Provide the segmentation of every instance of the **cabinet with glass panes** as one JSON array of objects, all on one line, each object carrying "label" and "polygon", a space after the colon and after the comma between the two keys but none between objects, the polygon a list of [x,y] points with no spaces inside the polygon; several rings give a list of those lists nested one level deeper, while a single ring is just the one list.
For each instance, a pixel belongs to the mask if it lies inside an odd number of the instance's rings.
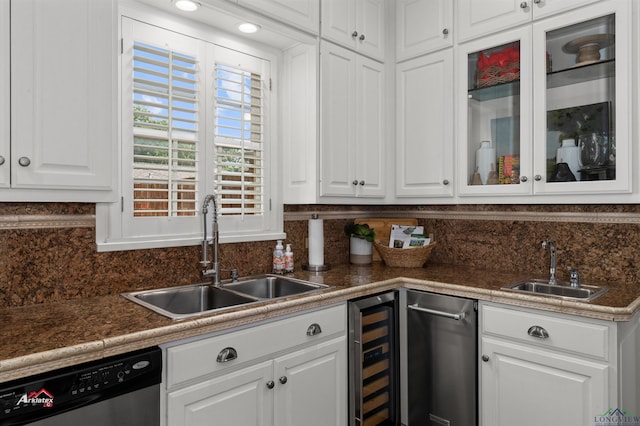
[{"label": "cabinet with glass panes", "polygon": [[466,87],[458,101],[458,116],[461,121],[457,137],[459,143],[458,188],[460,195],[517,195],[626,193],[631,191],[630,119],[631,107],[631,35],[632,3],[625,0],[615,0],[599,3],[462,45],[458,58],[458,87]]}]

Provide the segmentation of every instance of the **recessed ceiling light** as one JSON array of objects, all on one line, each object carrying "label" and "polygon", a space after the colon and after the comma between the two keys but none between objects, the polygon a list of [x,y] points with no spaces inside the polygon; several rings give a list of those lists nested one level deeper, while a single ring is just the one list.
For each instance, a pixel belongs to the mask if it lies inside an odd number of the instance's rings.
[{"label": "recessed ceiling light", "polygon": [[238,25],[238,30],[244,33],[250,34],[259,31],[260,27],[258,25],[251,23],[242,23]]},{"label": "recessed ceiling light", "polygon": [[175,7],[183,11],[189,11],[189,12],[197,10],[200,6],[200,3],[197,2],[192,0],[174,0],[174,3]]}]

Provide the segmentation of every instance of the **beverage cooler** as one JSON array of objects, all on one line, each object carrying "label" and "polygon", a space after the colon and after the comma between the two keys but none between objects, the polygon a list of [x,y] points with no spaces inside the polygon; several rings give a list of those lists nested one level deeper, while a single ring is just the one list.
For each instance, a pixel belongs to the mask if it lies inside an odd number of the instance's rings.
[{"label": "beverage cooler", "polygon": [[349,425],[354,426],[399,425],[400,417],[399,403],[398,332],[398,309],[396,292],[389,292],[350,302],[349,307],[349,398]]}]

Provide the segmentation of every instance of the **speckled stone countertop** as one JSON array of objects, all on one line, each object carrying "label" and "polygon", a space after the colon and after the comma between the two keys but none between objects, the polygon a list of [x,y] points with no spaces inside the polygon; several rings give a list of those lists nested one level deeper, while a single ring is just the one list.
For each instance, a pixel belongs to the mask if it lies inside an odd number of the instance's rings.
[{"label": "speckled stone countertop", "polygon": [[229,309],[222,312],[176,321],[169,319],[116,295],[20,307],[0,309],[0,383],[34,374],[176,340],[231,328],[301,311],[320,307],[400,287],[416,289],[528,307],[610,321],[628,321],[640,308],[640,288],[622,283],[589,283],[608,286],[610,290],[594,302],[585,303],[541,296],[524,295],[500,290],[503,286],[532,277],[522,273],[503,273],[446,265],[429,265],[425,268],[389,268],[376,262],[371,266],[339,265],[323,273],[296,272],[294,277],[333,286],[319,292]]}]

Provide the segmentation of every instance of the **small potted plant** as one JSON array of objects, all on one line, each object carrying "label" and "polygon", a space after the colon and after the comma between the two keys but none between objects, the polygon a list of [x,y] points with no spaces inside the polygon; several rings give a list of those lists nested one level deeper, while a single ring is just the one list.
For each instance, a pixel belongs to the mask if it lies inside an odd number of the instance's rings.
[{"label": "small potted plant", "polygon": [[364,265],[368,265],[372,263],[373,242],[375,238],[375,230],[367,224],[363,224],[351,222],[345,225],[345,233],[350,239],[350,262],[353,264]]}]

